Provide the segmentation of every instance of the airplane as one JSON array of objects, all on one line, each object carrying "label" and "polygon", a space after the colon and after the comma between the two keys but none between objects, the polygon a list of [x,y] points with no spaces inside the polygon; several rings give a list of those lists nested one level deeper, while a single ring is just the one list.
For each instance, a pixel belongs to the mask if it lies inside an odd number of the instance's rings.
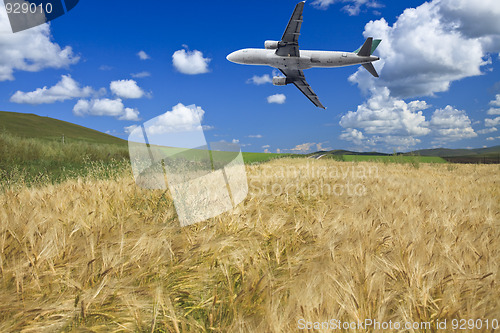
[{"label": "airplane", "polygon": [[323,109],[326,109],[305,79],[303,70],[316,67],[327,68],[355,65],[361,65],[371,73],[374,77],[378,77],[378,74],[373,66],[372,62],[379,60],[381,58],[371,55],[382,41],[368,37],[362,46],[354,52],[322,51],[317,51],[299,50],[298,40],[303,19],[303,11],[305,0],[297,4],[282,37],[280,41],[273,41],[269,40],[264,43],[265,49],[259,49],[249,48],[240,50],[233,52],[226,57],[228,61],[239,64],[254,65],[266,65],[279,69],[286,77],[274,76],[272,82],[274,86],[283,86],[292,83],[316,106]]}]

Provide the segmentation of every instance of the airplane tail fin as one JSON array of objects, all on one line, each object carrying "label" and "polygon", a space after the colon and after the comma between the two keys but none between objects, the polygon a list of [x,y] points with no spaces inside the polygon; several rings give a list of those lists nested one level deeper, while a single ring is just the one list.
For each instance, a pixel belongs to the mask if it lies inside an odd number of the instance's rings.
[{"label": "airplane tail fin", "polygon": [[[355,53],[359,56],[367,57],[371,56],[378,46],[382,40],[378,39],[374,40],[373,39],[372,37],[368,37],[362,47],[355,51],[353,52]],[[363,63],[362,66],[375,77],[379,77],[379,76],[371,62],[367,63]]]},{"label": "airplane tail fin", "polygon": [[362,47],[359,48],[352,53],[354,53],[358,54],[360,56],[370,56],[376,49],[382,40],[378,39],[373,40],[373,38],[369,36],[365,42]]}]

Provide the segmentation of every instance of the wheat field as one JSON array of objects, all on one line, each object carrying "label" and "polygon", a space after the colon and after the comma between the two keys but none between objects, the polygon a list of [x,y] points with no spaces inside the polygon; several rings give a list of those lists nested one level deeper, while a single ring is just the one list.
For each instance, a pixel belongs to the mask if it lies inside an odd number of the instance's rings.
[{"label": "wheat field", "polygon": [[[282,159],[247,167],[249,187],[248,198],[234,210],[204,222],[181,229],[168,192],[144,190],[136,187],[129,171],[107,181],[89,177],[48,186],[11,188],[0,194],[0,332],[298,332],[301,322],[323,322],[333,320],[355,322],[369,319],[382,322],[430,322],[431,328],[394,329],[350,328],[336,331],[375,332],[379,331],[424,332],[453,331],[437,329],[437,322],[465,319],[500,320],[500,170],[498,165],[456,165],[359,163],[298,159]],[[313,331],[333,331],[324,328]]]}]

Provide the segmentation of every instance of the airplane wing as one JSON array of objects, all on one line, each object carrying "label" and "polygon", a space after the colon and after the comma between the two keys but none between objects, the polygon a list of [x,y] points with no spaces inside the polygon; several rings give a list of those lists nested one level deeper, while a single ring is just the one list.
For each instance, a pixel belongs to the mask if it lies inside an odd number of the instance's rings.
[{"label": "airplane wing", "polygon": [[302,15],[305,1],[304,1],[297,4],[292,15],[283,35],[280,43],[276,52],[277,55],[282,56],[297,57],[300,55],[299,52],[298,39],[300,35],[300,31],[303,20],[303,16]]},{"label": "airplane wing", "polygon": [[305,79],[304,74],[302,70],[297,70],[279,69],[287,78],[289,80],[316,106],[323,109],[326,109],[322,104],[319,99]]}]

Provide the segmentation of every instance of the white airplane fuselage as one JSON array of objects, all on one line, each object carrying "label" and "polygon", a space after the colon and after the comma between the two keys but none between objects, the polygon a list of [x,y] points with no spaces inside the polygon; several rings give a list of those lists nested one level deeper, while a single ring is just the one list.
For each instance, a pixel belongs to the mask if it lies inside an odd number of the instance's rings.
[{"label": "white airplane fuselage", "polygon": [[379,60],[379,57],[373,56],[359,56],[358,54],[350,52],[328,51],[322,51],[300,50],[300,57],[278,56],[275,49],[262,49],[248,48],[233,52],[227,56],[227,60],[234,63],[250,65],[265,65],[280,69],[297,70],[301,70],[318,67],[322,68],[347,66],[373,62]]}]

